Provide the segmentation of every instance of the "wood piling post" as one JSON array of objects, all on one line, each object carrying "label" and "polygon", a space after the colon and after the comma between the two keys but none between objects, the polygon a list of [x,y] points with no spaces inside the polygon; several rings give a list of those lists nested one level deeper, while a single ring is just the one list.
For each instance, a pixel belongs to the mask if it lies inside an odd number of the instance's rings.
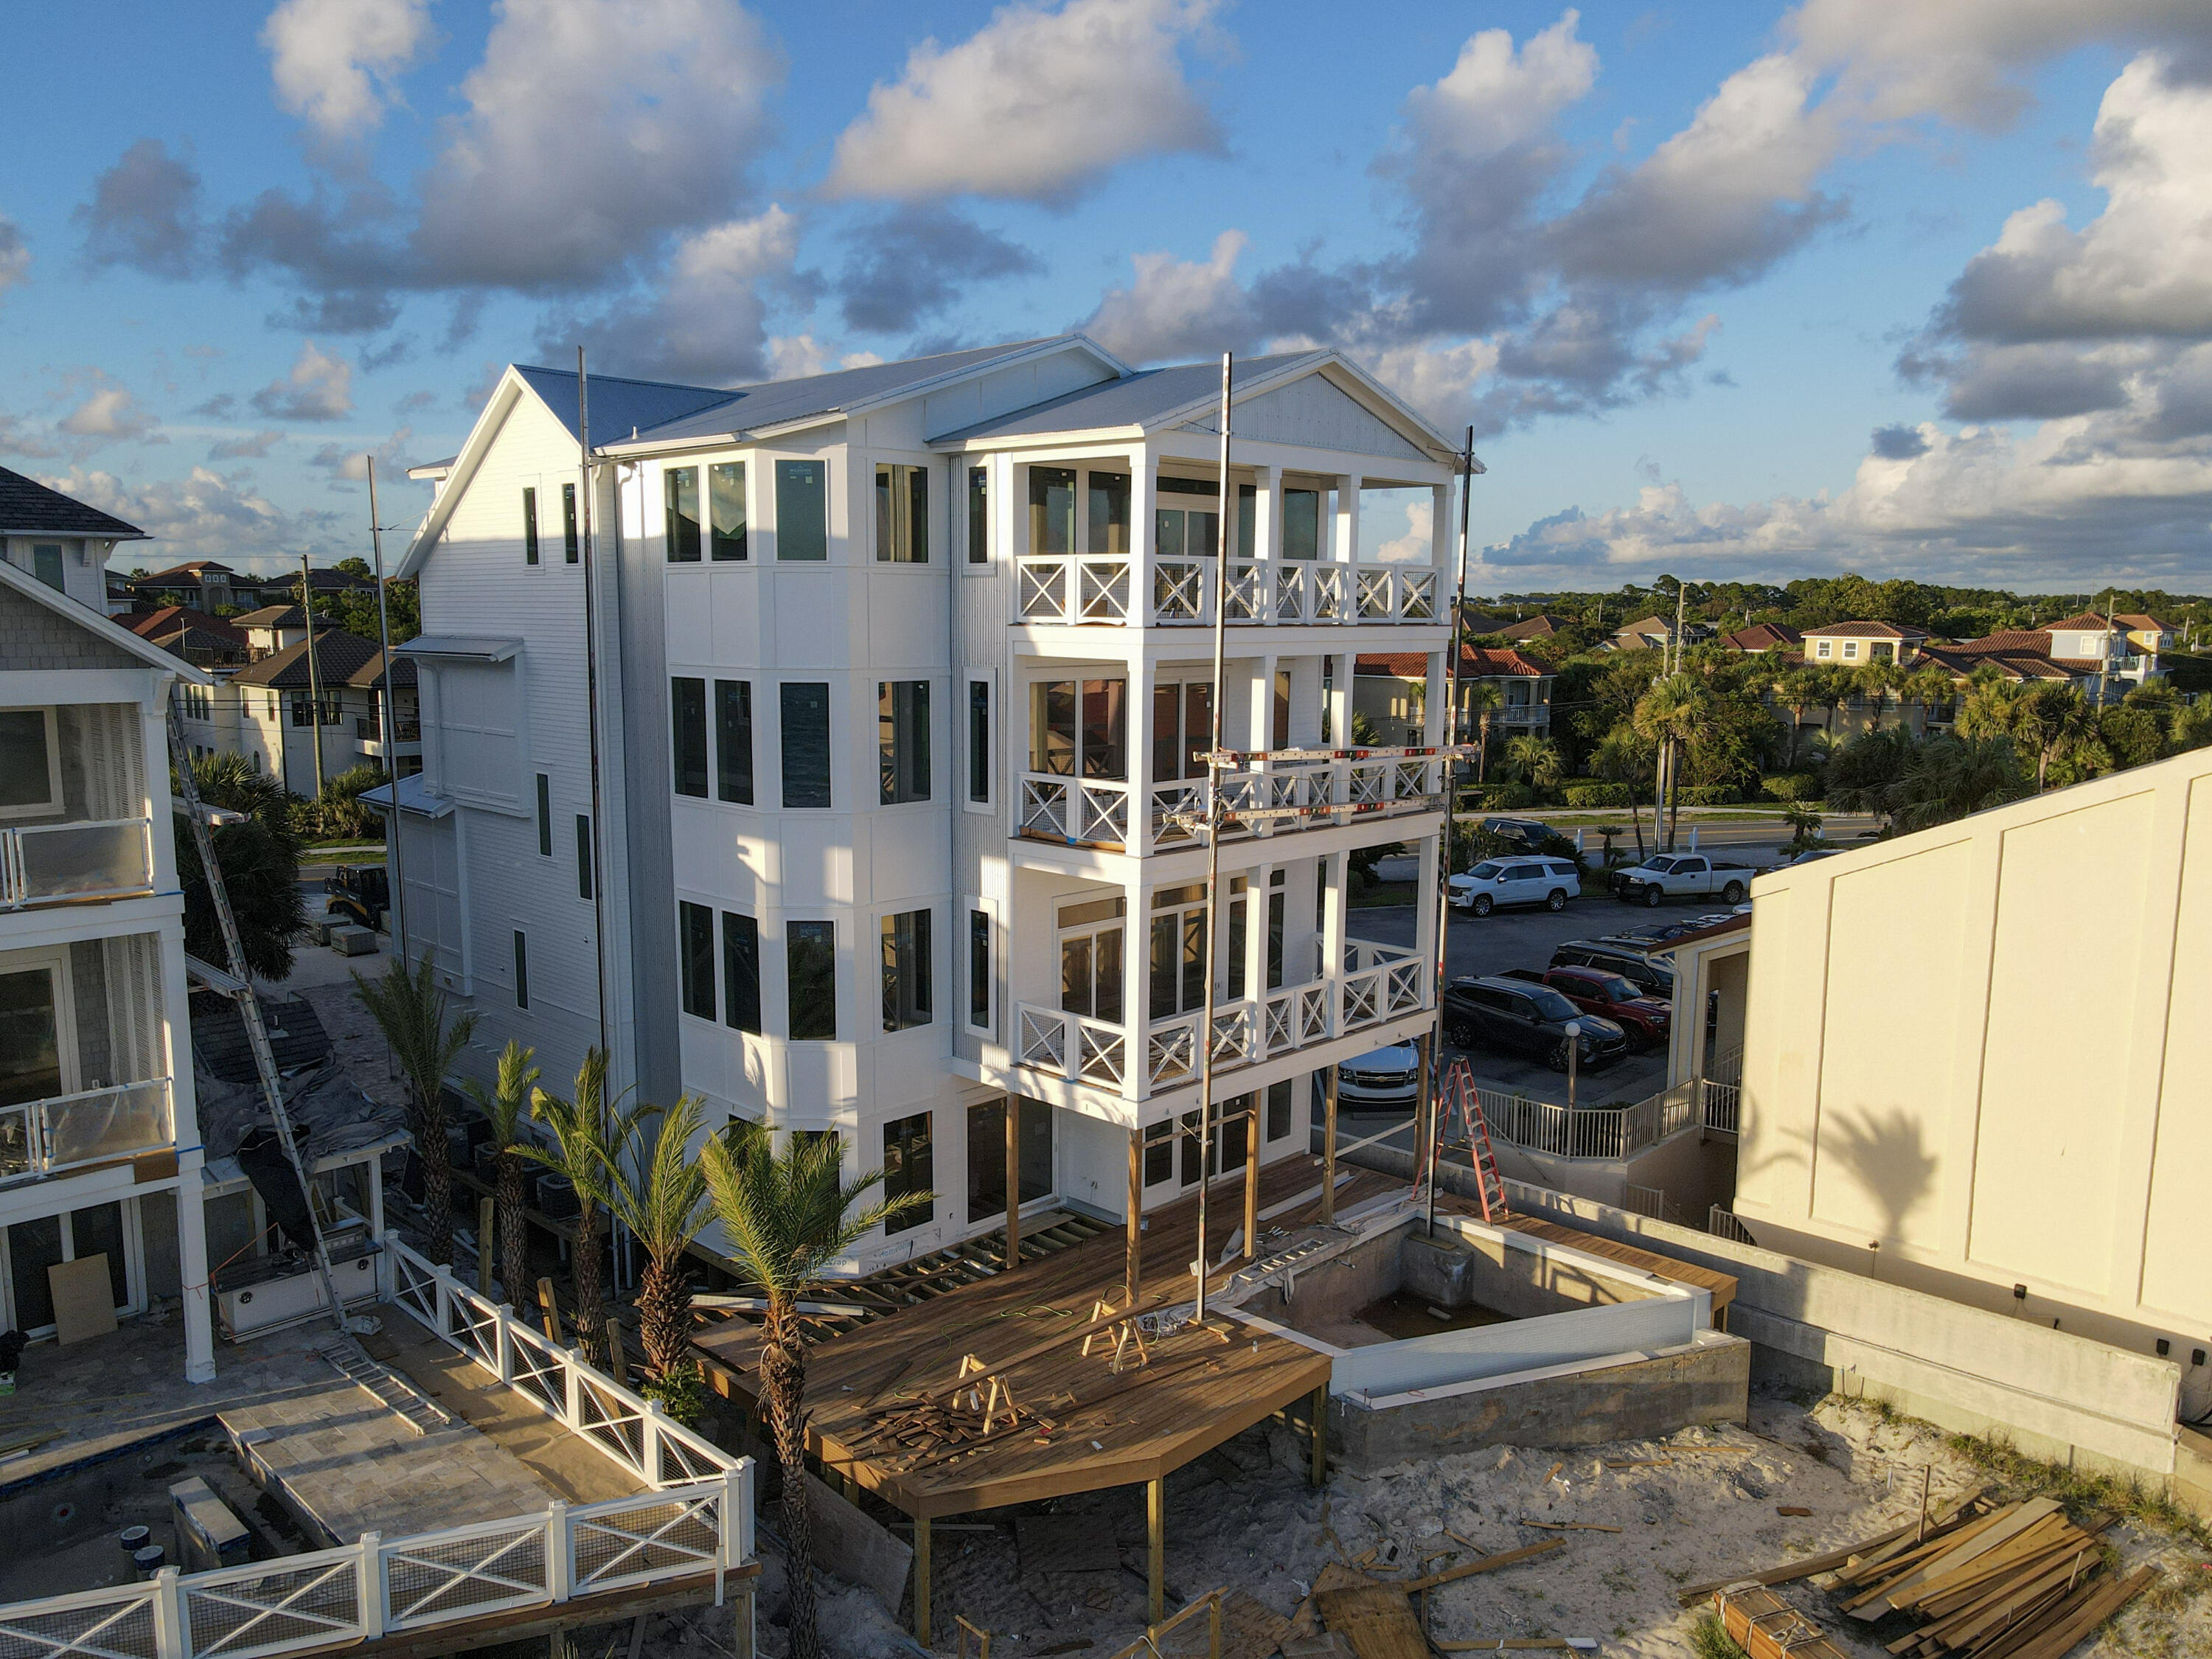
[{"label": "wood piling post", "polygon": [[1133,1309],[1139,1297],[1141,1277],[1142,1191],[1142,1130],[1133,1127],[1129,1139],[1127,1176],[1127,1206],[1124,1283],[1124,1309]]},{"label": "wood piling post", "polygon": [[1164,1617],[1164,1478],[1158,1478],[1146,1482],[1147,1530],[1147,1624],[1159,1624]]},{"label": "wood piling post", "polygon": [[1324,1124],[1323,1187],[1319,1217],[1322,1224],[1332,1224],[1334,1219],[1335,1207],[1334,1192],[1337,1160],[1338,1079],[1337,1067],[1331,1066],[1326,1068],[1324,1078]]},{"label": "wood piling post", "polygon": [[1325,1382],[1316,1387],[1309,1401],[1309,1431],[1310,1457],[1310,1484],[1316,1489],[1326,1485],[1327,1477],[1326,1430],[1328,1395],[1328,1386]]},{"label": "wood piling post", "polygon": [[1019,1097],[1007,1095],[1005,1111],[1005,1171],[1006,1205],[1006,1272],[1015,1272],[1020,1265],[1020,1206],[1018,1156]]},{"label": "wood piling post", "polygon": [[1245,1115],[1246,1138],[1245,1179],[1243,1201],[1243,1255],[1248,1260],[1257,1259],[1261,1137],[1259,1107],[1260,1097],[1256,1092],[1249,1097]]},{"label": "wood piling post", "polygon": [[927,1516],[917,1516],[915,1521],[914,1564],[915,1579],[915,1632],[917,1641],[926,1649],[931,1643],[931,1525]]},{"label": "wood piling post", "polygon": [[478,1206],[477,1289],[488,1297],[491,1292],[496,1201],[490,1194],[480,1198]]}]

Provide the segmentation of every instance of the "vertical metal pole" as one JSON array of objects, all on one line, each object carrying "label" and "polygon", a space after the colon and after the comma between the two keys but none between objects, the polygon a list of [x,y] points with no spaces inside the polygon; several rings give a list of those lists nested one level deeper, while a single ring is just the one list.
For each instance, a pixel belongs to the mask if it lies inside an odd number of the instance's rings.
[{"label": "vertical metal pole", "polygon": [[[1224,745],[1225,629],[1231,495],[1230,476],[1232,353],[1223,353],[1221,374],[1218,501],[1214,593],[1214,618],[1206,802],[1207,852],[1200,1066],[1201,1157],[1197,1210],[1198,1279],[1194,1311],[1196,1321],[1205,1321],[1206,1303],[1208,1191],[1211,1184],[1214,1134],[1212,1065],[1215,1029],[1214,971],[1218,912],[1219,837],[1223,821],[1220,754]],[[1157,1620],[1159,1592],[1155,1575],[1153,1595]]]},{"label": "vertical metal pole", "polygon": [[401,963],[411,963],[405,906],[402,831],[403,815],[398,802],[395,671],[393,660],[373,454],[366,457],[372,524],[372,540],[377,586],[380,636],[384,684],[382,713],[386,766],[394,802],[387,821],[387,851],[394,938]]},{"label": "vertical metal pole", "polygon": [[[1433,1234],[1436,1203],[1437,1146],[1438,1137],[1435,1074],[1441,1061],[1443,993],[1447,974],[1450,883],[1455,842],[1455,756],[1443,762],[1444,793],[1440,885],[1435,897],[1437,915],[1436,949],[1430,991],[1434,1010],[1431,1029],[1421,1043],[1421,1107],[1431,1167],[1425,1231]],[[1456,582],[1448,649],[1446,743],[1456,746],[1460,733],[1461,623],[1464,611],[1469,547],[1471,479],[1487,471],[1473,453],[1474,428],[1470,424],[1460,466],[1460,501]]]},{"label": "vertical metal pole", "polygon": [[302,603],[306,625],[306,651],[311,691],[311,731],[317,798],[319,801],[325,789],[325,767],[321,733],[322,730],[319,678],[312,597],[311,574],[307,555],[302,553]]}]

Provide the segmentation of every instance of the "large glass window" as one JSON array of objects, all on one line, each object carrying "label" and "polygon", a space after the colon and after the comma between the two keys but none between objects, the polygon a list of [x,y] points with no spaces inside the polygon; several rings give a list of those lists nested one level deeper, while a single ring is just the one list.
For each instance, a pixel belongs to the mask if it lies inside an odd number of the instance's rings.
[{"label": "large glass window", "polygon": [[1161,557],[1213,556],[1219,551],[1218,488],[1211,482],[1162,476],[1156,481],[1160,503],[1156,508],[1156,552]]},{"label": "large glass window", "polygon": [[526,486],[522,491],[523,534],[526,564],[536,566],[540,561],[536,488]]},{"label": "large glass window", "polygon": [[516,1008],[526,1010],[529,1007],[529,976],[526,935],[523,931],[513,931],[514,993]]},{"label": "large glass window", "polygon": [[718,562],[744,561],[748,558],[745,464],[742,462],[714,464],[709,466],[709,524],[712,560]]},{"label": "large glass window", "polygon": [[574,817],[574,838],[577,862],[577,880],[579,897],[585,900],[592,899],[594,890],[594,868],[592,821],[588,815],[579,814]]},{"label": "large glass window", "polygon": [[715,684],[717,783],[717,796],[723,802],[750,805],[754,804],[752,709],[750,682],[716,681]]},{"label": "large glass window", "polygon": [[1032,465],[1029,470],[1030,551],[1039,555],[1073,552],[1075,545],[1076,471],[1071,468]]},{"label": "large glass window", "polygon": [[1317,560],[1321,548],[1321,492],[1312,489],[1287,489],[1283,491],[1283,556],[1285,559]]},{"label": "large glass window", "polygon": [[553,830],[550,814],[550,775],[538,773],[536,779],[538,838],[539,855],[549,858],[553,855]]},{"label": "large glass window", "polygon": [[791,1039],[835,1041],[837,1030],[835,975],[835,923],[826,921],[791,921],[787,923],[787,984]]},{"label": "large glass window", "polygon": [[881,805],[927,801],[930,797],[931,780],[929,684],[927,681],[878,683],[878,708]]},{"label": "large glass window", "polygon": [[925,564],[928,562],[928,469],[923,466],[878,464],[875,470],[876,526],[876,556],[878,562]]},{"label": "large glass window", "polygon": [[708,760],[705,681],[698,678],[677,677],[671,680],[674,786],[676,793],[703,799],[708,795]]},{"label": "large glass window", "polygon": [[693,467],[670,467],[664,471],[665,507],[664,538],[666,559],[671,562],[698,562],[702,556],[698,468]]},{"label": "large glass window", "polygon": [[[1000,1100],[968,1108],[969,1220],[972,1223],[1003,1217],[1007,1207],[1006,1142],[1006,1103]],[[1053,1189],[1053,1110],[1048,1104],[1018,1098],[1015,1103],[1017,1202],[1028,1203],[1048,1196]]]},{"label": "large glass window", "polygon": [[1089,551],[1094,554],[1127,554],[1130,550],[1130,506],[1131,480],[1127,474],[1093,471],[1088,474],[1086,491],[1088,508]]},{"label": "large glass window", "polygon": [[64,591],[64,546],[58,543],[40,543],[32,545],[33,574],[37,580],[58,591]]},{"label": "large glass window", "polygon": [[778,561],[824,562],[827,558],[827,463],[817,460],[779,460],[775,463],[776,507],[775,544]]},{"label": "large glass window", "polygon": [[33,812],[58,804],[58,748],[54,720],[50,711],[42,708],[0,710],[0,811],[13,815]]},{"label": "large glass window", "polygon": [[1281,1139],[1291,1133],[1294,1080],[1286,1079],[1268,1086],[1266,1099],[1265,1139],[1270,1142]]},{"label": "large glass window", "polygon": [[988,562],[988,468],[972,465],[968,471],[967,501],[968,505],[967,541],[969,563],[983,564]]},{"label": "large glass window", "polygon": [[994,987],[991,957],[992,933],[990,915],[985,910],[971,909],[969,913],[969,1006],[967,1024],[976,1030],[988,1031],[993,1028]]},{"label": "large glass window", "polygon": [[993,739],[990,714],[990,682],[975,679],[969,684],[968,777],[968,799],[974,804],[988,804],[991,799],[990,780]]},{"label": "large glass window", "polygon": [[727,912],[721,914],[724,965],[725,1023],[735,1029],[756,1034],[762,1032],[761,994],[758,925],[755,918]]},{"label": "large glass window", "polygon": [[[1154,1021],[1201,1009],[1206,994],[1205,890],[1203,882],[1156,891],[1152,902],[1149,963],[1149,1015]],[[1233,939],[1237,915],[1232,911],[1231,920]],[[1232,983],[1230,994],[1236,995],[1239,988]]]},{"label": "large glass window", "polygon": [[830,763],[830,687],[824,683],[785,683],[781,688],[782,783],[782,805],[787,809],[829,808],[832,804]]},{"label": "large glass window", "polygon": [[[884,1130],[884,1197],[887,1200],[933,1194],[933,1159],[930,1113],[926,1111],[885,1123]],[[933,1219],[933,1205],[918,1203],[886,1221],[884,1230],[887,1235],[923,1225]]]},{"label": "large glass window", "polygon": [[[40,967],[0,974],[0,1107],[58,1096],[64,1092],[54,969]],[[25,1156],[25,1147],[0,1139],[0,1152]],[[0,1125],[0,1135],[22,1133],[15,1119]]]},{"label": "large glass window", "polygon": [[1253,484],[1239,484],[1237,493],[1237,538],[1238,556],[1249,559],[1256,556],[1257,486]]},{"label": "large glass window", "polygon": [[710,1021],[717,1015],[714,957],[714,912],[707,905],[679,901],[679,956],[682,1012]]},{"label": "large glass window", "polygon": [[1126,779],[1127,681],[1098,679],[1034,683],[1031,687],[1031,771],[1112,780]]},{"label": "large glass window", "polygon": [[1206,757],[1211,748],[1212,735],[1210,684],[1157,684],[1154,690],[1152,780],[1158,783],[1206,776],[1207,769]]},{"label": "large glass window", "polygon": [[896,1031],[930,1024],[933,1018],[931,947],[931,912],[926,909],[884,916],[881,926],[884,1030]]},{"label": "large glass window", "polygon": [[1121,1024],[1124,1013],[1123,943],[1126,903],[1121,898],[1082,901],[1060,907],[1056,918],[1061,965],[1063,1010],[1111,1024]]},{"label": "large glass window", "polygon": [[564,562],[574,564],[580,562],[580,528],[577,495],[577,486],[574,483],[564,483],[562,487],[563,510]]}]

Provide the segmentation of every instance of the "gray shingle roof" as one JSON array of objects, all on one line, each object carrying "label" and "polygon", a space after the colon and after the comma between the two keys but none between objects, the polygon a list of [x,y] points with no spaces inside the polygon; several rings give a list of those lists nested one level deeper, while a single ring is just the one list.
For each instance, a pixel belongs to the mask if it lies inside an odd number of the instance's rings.
[{"label": "gray shingle roof", "polygon": [[[325,690],[353,682],[353,676],[380,654],[376,643],[332,628],[316,634],[315,675]],[[307,657],[307,642],[304,640],[251,664],[233,677],[233,684],[289,690],[308,690],[311,683]]]},{"label": "gray shingle roof", "polygon": [[0,532],[32,534],[53,533],[113,539],[147,539],[147,532],[9,470],[0,467]]},{"label": "gray shingle roof", "polygon": [[[1220,371],[1218,362],[1147,370],[1103,382],[963,428],[941,434],[939,441],[1143,426],[1204,401],[1218,393]],[[1238,360],[1232,368],[1232,389],[1317,354],[1304,352]]]}]

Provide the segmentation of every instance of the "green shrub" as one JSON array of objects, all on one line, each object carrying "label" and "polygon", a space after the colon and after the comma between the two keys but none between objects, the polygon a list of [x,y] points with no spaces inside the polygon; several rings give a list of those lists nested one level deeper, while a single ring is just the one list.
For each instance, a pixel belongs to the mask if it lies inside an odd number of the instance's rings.
[{"label": "green shrub", "polygon": [[1687,806],[1717,806],[1737,804],[1741,799],[1740,792],[1729,786],[1705,785],[1684,787],[1680,793],[1680,804]]},{"label": "green shrub", "polygon": [[1633,798],[1629,785],[1619,782],[1583,782],[1566,785],[1563,792],[1565,802],[1569,807],[1580,808],[1623,807],[1632,805]]},{"label": "green shrub", "polygon": [[1823,777],[1819,772],[1794,772],[1771,775],[1762,778],[1759,794],[1765,799],[1784,803],[1817,801],[1822,798]]}]

